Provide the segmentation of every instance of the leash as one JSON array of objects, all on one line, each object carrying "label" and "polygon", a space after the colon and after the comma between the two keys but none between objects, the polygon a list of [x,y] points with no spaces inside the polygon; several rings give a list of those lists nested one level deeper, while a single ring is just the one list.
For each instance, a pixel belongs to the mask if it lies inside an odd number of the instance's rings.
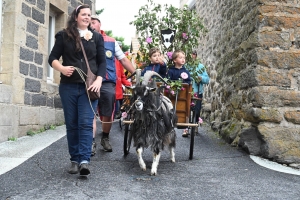
[{"label": "leash", "polygon": [[[90,97],[88,91],[87,93],[88,97],[90,106],[91,107],[95,117],[96,117],[96,119],[102,123],[113,123],[118,122],[122,119],[118,119],[111,122],[103,122],[97,114],[95,110],[94,110],[92,105],[91,102]],[[74,68],[78,73],[83,81],[84,81],[86,88],[87,88],[86,82],[84,76],[87,77],[87,73],[86,75],[83,70],[79,68],[75,67]]]}]

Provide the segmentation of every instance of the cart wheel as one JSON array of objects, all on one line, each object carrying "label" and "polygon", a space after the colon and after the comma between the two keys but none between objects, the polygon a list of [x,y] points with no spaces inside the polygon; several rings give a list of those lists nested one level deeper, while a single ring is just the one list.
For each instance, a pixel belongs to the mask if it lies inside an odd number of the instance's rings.
[{"label": "cart wheel", "polygon": [[123,147],[124,154],[125,156],[129,154],[129,151],[131,146],[132,136],[130,132],[130,124],[125,124],[124,136]]},{"label": "cart wheel", "polygon": [[128,156],[129,150],[127,145],[129,144],[127,144],[129,131],[129,124],[125,124],[124,126],[125,126],[124,134],[123,149],[125,157],[127,154]]},{"label": "cart wheel", "polygon": [[[191,137],[190,146],[190,150],[189,159],[192,160],[193,158],[193,154],[194,144],[195,128],[197,127],[193,126],[192,125],[191,132]],[[195,112],[194,110],[192,113],[193,118],[192,116],[192,123],[194,124],[196,123]]]},{"label": "cart wheel", "polygon": [[123,120],[119,119],[119,126],[122,131],[122,121]]}]

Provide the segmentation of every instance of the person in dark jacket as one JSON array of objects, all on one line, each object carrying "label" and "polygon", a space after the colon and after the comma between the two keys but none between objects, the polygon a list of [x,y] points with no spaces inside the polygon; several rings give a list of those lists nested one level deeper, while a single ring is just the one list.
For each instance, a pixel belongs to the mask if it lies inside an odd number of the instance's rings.
[{"label": "person in dark jacket", "polygon": [[180,50],[177,50],[173,52],[172,56],[172,60],[174,64],[174,66],[170,67],[167,74],[167,78],[171,80],[177,80],[182,79],[182,82],[190,84],[191,82],[191,77],[189,71],[184,67],[185,61],[185,54],[184,52]]},{"label": "person in dark jacket", "polygon": [[[87,67],[80,44],[80,41],[82,41],[87,57],[90,68],[93,73],[97,75],[96,79],[88,89],[97,92],[99,92],[102,85],[102,80],[106,73],[106,62],[103,37],[98,33],[93,31],[89,25],[91,21],[91,11],[89,5],[80,5],[72,12],[65,29],[59,32],[55,36],[56,40],[48,60],[49,64],[56,70],[62,73],[59,88],[59,92],[63,108],[67,132],[67,137],[69,153],[70,154],[71,166],[67,173],[74,174],[79,172],[81,176],[86,176],[90,174],[88,164],[90,161],[92,140],[93,136],[93,123],[94,113],[98,100],[89,100],[86,90],[85,80],[82,79],[77,70],[82,70],[86,75],[87,71]],[[62,64],[58,61],[62,56]]]},{"label": "person in dark jacket", "polygon": [[160,50],[158,47],[154,47],[150,49],[148,55],[149,53],[149,59],[151,63],[142,70],[141,75],[142,77],[148,71],[154,71],[158,73],[162,78],[165,78],[166,76],[166,71],[167,69],[166,64],[163,60],[163,58],[161,54]]},{"label": "person in dark jacket", "polygon": [[[173,52],[172,56],[172,60],[174,64],[174,66],[169,68],[167,76],[170,80],[177,80],[182,79],[182,83],[186,83],[190,84],[191,82],[191,77],[189,71],[184,67],[185,61],[185,54],[184,52],[180,50],[177,50]],[[188,129],[184,129],[183,133],[183,137],[187,137],[186,136],[188,133]]]}]

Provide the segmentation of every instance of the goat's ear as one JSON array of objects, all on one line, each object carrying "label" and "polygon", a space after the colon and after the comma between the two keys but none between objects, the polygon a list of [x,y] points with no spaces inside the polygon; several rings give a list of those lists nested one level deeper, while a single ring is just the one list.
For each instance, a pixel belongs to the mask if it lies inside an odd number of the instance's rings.
[{"label": "goat's ear", "polygon": [[156,88],[149,87],[147,86],[146,88],[147,90],[152,92],[156,90]]},{"label": "goat's ear", "polygon": [[156,90],[157,94],[158,94],[162,93],[163,89],[167,87],[164,85],[162,85]]}]

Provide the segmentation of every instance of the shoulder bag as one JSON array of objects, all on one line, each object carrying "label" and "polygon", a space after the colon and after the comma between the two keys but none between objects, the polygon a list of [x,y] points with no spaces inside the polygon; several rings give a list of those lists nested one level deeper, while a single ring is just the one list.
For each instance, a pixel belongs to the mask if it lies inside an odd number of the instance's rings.
[{"label": "shoulder bag", "polygon": [[99,92],[95,92],[90,90],[87,90],[93,83],[96,79],[98,77],[94,74],[93,73],[90,68],[89,65],[85,51],[81,40],[80,42],[81,48],[83,53],[87,68],[86,86],[87,93],[89,98],[91,99],[89,100],[96,100],[100,98],[100,90]]}]

